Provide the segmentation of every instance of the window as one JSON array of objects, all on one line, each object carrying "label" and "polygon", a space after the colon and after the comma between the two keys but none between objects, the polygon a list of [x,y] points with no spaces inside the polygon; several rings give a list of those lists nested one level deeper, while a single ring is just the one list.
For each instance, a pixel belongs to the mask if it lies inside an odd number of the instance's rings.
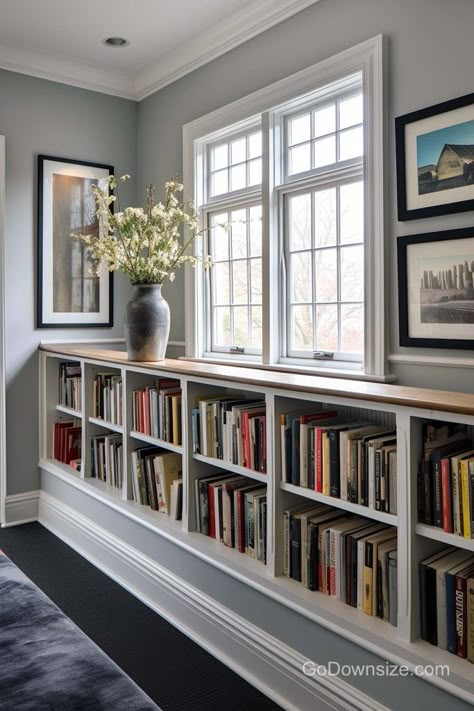
[{"label": "window", "polygon": [[187,125],[184,131],[185,188],[197,202],[206,232],[202,249],[211,256],[215,265],[207,272],[189,274],[187,289],[187,354],[193,357],[249,360],[262,363],[356,371],[376,377],[385,375],[383,263],[383,178],[382,154],[383,114],[381,59],[382,53],[380,37],[299,74]]}]

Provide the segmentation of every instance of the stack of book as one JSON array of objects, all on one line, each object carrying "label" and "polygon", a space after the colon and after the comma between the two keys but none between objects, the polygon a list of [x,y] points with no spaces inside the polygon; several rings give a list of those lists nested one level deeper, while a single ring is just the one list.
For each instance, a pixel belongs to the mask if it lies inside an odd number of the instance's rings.
[{"label": "stack of book", "polygon": [[132,391],[132,426],[133,430],[171,443],[177,446],[181,445],[182,438],[181,429],[181,420],[182,395],[179,381],[174,379],[159,379],[154,387],[140,389]]},{"label": "stack of book", "polygon": [[449,547],[425,560],[420,563],[420,591],[421,639],[474,663],[474,554],[465,550]]},{"label": "stack of book", "polygon": [[284,575],[300,582],[307,588],[336,598],[370,615],[379,617],[397,626],[397,532],[395,528],[360,517],[347,514],[323,504],[303,504],[284,511]]},{"label": "stack of book", "polygon": [[53,428],[52,449],[53,447],[53,458],[58,461],[67,464],[80,472],[81,466],[81,445],[82,437],[81,432],[82,430],[80,421],[74,419],[69,421],[62,420],[54,423]]},{"label": "stack of book", "polygon": [[260,472],[266,473],[266,409],[264,400],[247,400],[217,397],[200,399],[197,407],[192,410],[192,431],[193,451],[202,455],[215,458]]},{"label": "stack of book", "polygon": [[386,427],[365,422],[349,421],[334,410],[318,410],[280,414],[282,478],[283,482],[311,489],[323,494],[396,515],[397,461],[396,432]]},{"label": "stack of book", "polygon": [[122,381],[121,376],[114,373],[97,373],[93,385],[93,416],[116,425],[122,426]]},{"label": "stack of book", "polygon": [[154,510],[170,515],[173,519],[178,520],[182,519],[182,457],[178,454],[166,451],[158,447],[151,446],[136,449],[132,453],[132,489],[134,501],[140,504],[149,506]]},{"label": "stack of book", "polygon": [[81,367],[80,363],[74,362],[61,362],[59,365],[59,388],[58,403],[66,407],[76,410],[81,410]]},{"label": "stack of book", "polygon": [[197,479],[195,483],[197,522],[198,531],[263,562],[266,562],[267,548],[267,509],[266,486],[250,481],[244,476],[239,476],[222,472],[215,475]]},{"label": "stack of book", "polygon": [[107,435],[96,435],[91,438],[91,476],[97,478],[106,483],[122,489],[123,479],[123,455],[122,436],[118,434],[109,434]]},{"label": "stack of book", "polygon": [[468,436],[464,426],[433,422],[423,426],[423,449],[418,478],[418,518],[420,522],[441,528],[445,531],[469,539],[474,538],[474,447],[472,441]]}]

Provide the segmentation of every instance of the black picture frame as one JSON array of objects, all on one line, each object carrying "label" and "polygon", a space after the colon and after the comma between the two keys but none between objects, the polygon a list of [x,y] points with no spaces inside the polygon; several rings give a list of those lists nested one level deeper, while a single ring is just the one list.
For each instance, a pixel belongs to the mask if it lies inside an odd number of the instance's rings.
[{"label": "black picture frame", "polygon": [[470,339],[435,337],[431,338],[417,337],[410,336],[408,285],[408,271],[407,248],[411,245],[417,244],[432,243],[463,239],[472,239],[473,247],[473,259],[474,257],[474,227],[411,235],[398,237],[397,244],[398,270],[399,314],[399,340],[401,346],[411,347],[474,350],[474,338]]},{"label": "black picture frame", "polygon": [[[70,321],[52,321],[45,312],[45,300],[44,296],[45,280],[44,274],[45,262],[44,256],[45,244],[47,238],[45,232],[45,201],[46,197],[45,184],[45,171],[50,168],[49,164],[58,164],[74,166],[103,172],[104,176],[114,174],[113,166],[106,164],[47,155],[40,153],[37,157],[37,275],[36,326],[39,330],[44,328],[65,329],[110,328],[114,323],[113,297],[114,293],[114,285],[113,272],[108,272],[106,290],[108,297],[108,307],[102,321],[95,321],[80,320],[76,322]],[[78,317],[85,312],[77,312]],[[113,202],[110,208],[113,209]]]},{"label": "black picture frame", "polygon": [[[449,196],[446,202],[442,202],[438,205],[408,209],[407,204],[407,188],[406,143],[405,137],[406,131],[406,126],[429,118],[456,110],[467,106],[474,105],[474,92],[466,95],[406,114],[395,119],[396,153],[398,221],[406,221],[446,215],[473,210],[474,206],[474,198],[455,202],[449,201]],[[474,182],[472,187],[474,196]],[[440,190],[441,199],[443,197]]]}]

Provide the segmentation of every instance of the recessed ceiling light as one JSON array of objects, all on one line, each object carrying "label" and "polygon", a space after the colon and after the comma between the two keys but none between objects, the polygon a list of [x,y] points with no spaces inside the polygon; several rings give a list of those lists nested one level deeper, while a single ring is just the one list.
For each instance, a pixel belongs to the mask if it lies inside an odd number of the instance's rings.
[{"label": "recessed ceiling light", "polygon": [[125,38],[112,36],[113,37],[103,38],[102,43],[108,47],[121,48],[129,45],[130,41]]}]

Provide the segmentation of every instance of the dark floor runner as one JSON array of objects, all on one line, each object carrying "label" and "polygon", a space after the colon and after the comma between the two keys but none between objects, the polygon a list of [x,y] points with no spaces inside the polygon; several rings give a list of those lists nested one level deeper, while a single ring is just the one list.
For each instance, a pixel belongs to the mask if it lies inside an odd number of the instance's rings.
[{"label": "dark floor runner", "polygon": [[34,582],[165,711],[276,711],[279,707],[219,661],[200,647],[96,568],[39,524],[35,523],[12,528],[0,529],[0,547],[27,576]]}]

